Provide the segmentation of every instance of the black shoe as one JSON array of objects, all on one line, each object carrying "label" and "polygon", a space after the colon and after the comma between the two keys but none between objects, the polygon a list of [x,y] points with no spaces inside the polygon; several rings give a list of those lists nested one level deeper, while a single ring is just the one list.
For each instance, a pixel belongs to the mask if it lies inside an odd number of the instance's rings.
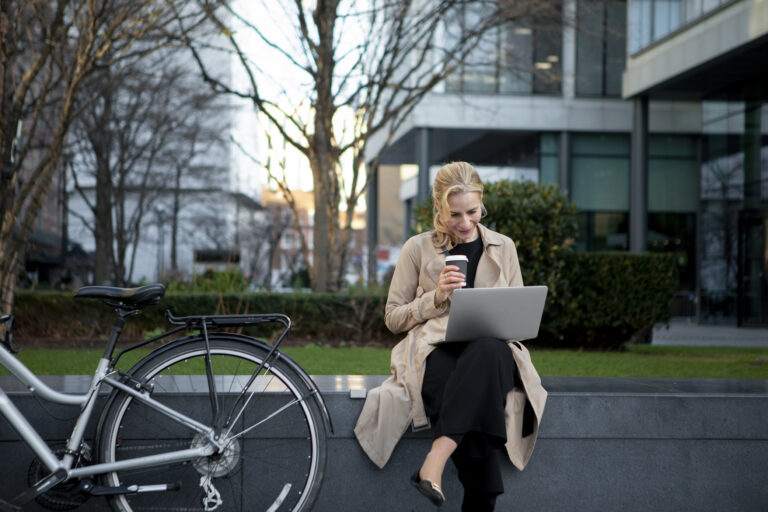
[{"label": "black shoe", "polygon": [[410,478],[410,482],[417,490],[431,501],[436,507],[440,507],[446,500],[444,495],[439,485],[433,483],[427,480],[422,480],[419,475],[419,469]]}]

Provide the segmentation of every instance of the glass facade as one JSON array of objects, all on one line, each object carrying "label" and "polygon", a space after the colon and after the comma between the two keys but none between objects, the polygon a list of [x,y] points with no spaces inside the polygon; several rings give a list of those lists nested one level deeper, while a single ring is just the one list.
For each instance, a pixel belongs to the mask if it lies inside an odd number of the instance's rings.
[{"label": "glass facade", "polygon": [[[647,138],[647,251],[673,254],[680,281],[671,314],[696,317],[700,322],[747,325],[768,325],[768,106],[765,101],[743,101],[745,91],[764,91],[759,83],[731,92],[739,101],[701,101],[701,131],[694,125],[687,134],[650,133]],[[576,26],[567,25],[568,36],[564,39],[561,7],[555,16],[513,20],[488,33],[458,71],[445,83],[447,92],[523,95],[561,95],[563,48],[569,53],[567,74],[574,73],[567,92],[581,98],[619,98],[627,52],[636,53],[736,0],[600,0],[574,0]],[[550,131],[522,130],[467,129],[466,144],[456,143],[462,139],[443,130],[444,142],[434,144],[441,161],[466,160],[482,166],[529,171],[544,184],[568,184],[568,194],[579,210],[579,230],[575,245],[581,251],[629,251],[631,133],[586,132],[608,126],[568,121],[561,127],[547,126]],[[467,21],[472,15],[469,2],[460,15]]]},{"label": "glass facade", "polygon": [[571,139],[571,184],[570,197],[579,209],[580,231],[576,241],[576,247],[581,250],[628,250],[629,177],[630,173],[630,135],[616,134],[572,134]]},{"label": "glass facade", "polygon": [[703,102],[704,133],[702,142],[700,238],[700,269],[699,276],[702,322],[723,323],[749,325],[768,325],[768,108],[764,102]]},{"label": "glass facade", "polygon": [[546,184],[558,184],[559,170],[559,135],[551,133],[542,133],[539,139],[539,183]]},{"label": "glass facade", "polygon": [[578,0],[577,7],[576,78],[575,88],[577,96],[617,97],[621,96],[621,79],[626,60],[626,2],[619,0]]},{"label": "glass facade", "polygon": [[[468,56],[457,72],[446,79],[446,92],[498,94],[539,94],[556,95],[561,93],[562,71],[562,10],[559,2],[551,2],[536,15],[514,20],[485,33],[478,45]],[[467,24],[479,14],[472,11],[471,2],[461,11],[459,24]],[[447,26],[446,31],[450,38],[451,29]]]},{"label": "glass facade", "polygon": [[726,5],[733,3],[739,0],[634,0],[630,3],[628,48],[630,55],[638,52],[682,27],[694,22],[703,16]]},{"label": "glass facade", "polygon": [[699,200],[699,137],[679,135],[650,135],[648,143],[648,224],[647,243],[649,252],[673,253],[679,277],[678,292],[673,305],[673,316],[693,316],[695,312],[696,266],[697,229],[696,222]]}]

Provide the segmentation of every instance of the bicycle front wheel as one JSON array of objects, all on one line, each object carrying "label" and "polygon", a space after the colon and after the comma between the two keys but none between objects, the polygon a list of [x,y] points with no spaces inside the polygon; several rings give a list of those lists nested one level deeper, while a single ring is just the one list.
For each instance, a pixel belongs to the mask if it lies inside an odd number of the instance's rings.
[{"label": "bicycle front wheel", "polygon": [[[151,391],[152,398],[215,430],[224,441],[222,449],[210,456],[175,464],[112,472],[105,475],[103,484],[110,487],[123,487],[131,491],[109,498],[114,510],[122,512],[149,510],[267,511],[310,510],[320,488],[326,457],[326,439],[323,417],[316,402],[299,376],[289,366],[278,360],[266,363],[256,379],[247,384],[267,356],[266,347],[222,334],[211,334],[209,342],[215,394],[211,394],[205,368],[206,348],[199,339],[156,352],[133,369],[131,383]],[[102,419],[99,440],[99,453],[103,462],[117,462],[137,457],[161,454],[209,444],[206,437],[180,424],[136,398],[120,391],[111,402]]]}]

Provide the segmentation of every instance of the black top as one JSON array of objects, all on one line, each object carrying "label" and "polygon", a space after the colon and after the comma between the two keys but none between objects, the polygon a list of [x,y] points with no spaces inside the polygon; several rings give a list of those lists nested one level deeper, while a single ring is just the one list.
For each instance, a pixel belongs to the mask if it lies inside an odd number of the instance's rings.
[{"label": "black top", "polygon": [[472,242],[458,244],[448,252],[451,255],[463,255],[467,256],[468,260],[466,280],[466,288],[473,288],[477,267],[483,251],[483,245],[482,240],[479,236]]}]

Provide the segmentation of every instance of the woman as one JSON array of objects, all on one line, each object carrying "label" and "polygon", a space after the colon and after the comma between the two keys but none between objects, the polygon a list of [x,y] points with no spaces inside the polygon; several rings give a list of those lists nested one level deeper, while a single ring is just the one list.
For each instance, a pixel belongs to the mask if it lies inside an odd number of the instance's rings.
[{"label": "woman", "polygon": [[[437,506],[446,500],[440,486],[443,470],[449,457],[454,461],[464,490],[463,511],[493,510],[497,495],[503,492],[498,453],[505,450],[512,463],[522,471],[532,452],[547,395],[525,349],[521,344],[494,339],[482,339],[436,346],[429,343],[444,338],[452,292],[461,287],[523,286],[514,242],[507,237],[486,228],[479,222],[484,212],[482,201],[483,185],[476,170],[469,163],[457,162],[443,166],[438,172],[433,185],[434,231],[413,236],[404,245],[391,283],[384,320],[392,332],[407,332],[407,336],[393,348],[391,359],[392,376],[378,388],[370,390],[355,429],[357,439],[372,461],[381,468],[386,464],[397,442],[412,422],[414,428],[434,427],[435,439],[422,465],[411,477],[411,483]],[[444,264],[447,254],[466,254],[469,260],[467,276],[458,272],[458,267]]]}]

